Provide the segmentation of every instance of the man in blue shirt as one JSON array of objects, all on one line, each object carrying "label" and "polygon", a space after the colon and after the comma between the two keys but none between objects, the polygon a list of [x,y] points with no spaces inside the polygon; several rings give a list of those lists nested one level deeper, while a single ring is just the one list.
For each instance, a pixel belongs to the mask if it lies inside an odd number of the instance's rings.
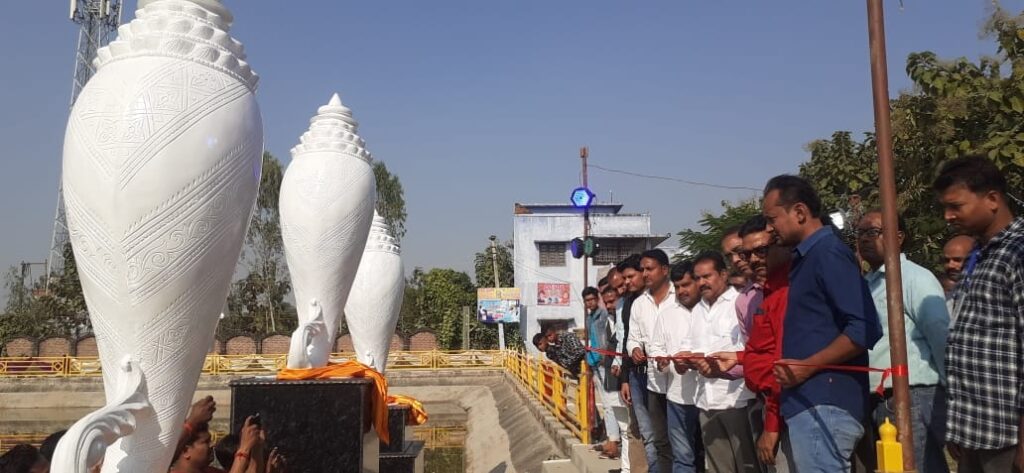
[{"label": "man in blue shirt", "polygon": [[[945,381],[944,355],[949,324],[949,319],[944,292],[939,282],[932,272],[910,261],[901,252],[900,259],[908,367],[910,380],[911,420],[916,468],[919,473],[949,473],[944,453],[945,438],[945,392],[940,383]],[[884,258],[885,245],[882,236],[882,216],[880,210],[872,210],[862,215],[856,230],[859,254],[872,270],[865,276],[877,310],[880,314],[887,314],[887,297]],[[874,403],[873,424],[877,429],[887,418],[895,419],[895,414],[891,407],[891,381],[887,380],[883,395],[871,394]],[[872,367],[889,367],[891,363],[888,338],[884,336],[869,353],[869,361]],[[907,236],[906,224],[901,215],[898,219],[898,239],[901,247]],[[871,373],[870,380],[872,387],[881,383],[880,373]],[[866,458],[870,463],[874,463],[874,458]]]},{"label": "man in blue shirt", "polygon": [[832,229],[822,223],[820,198],[809,182],[796,176],[780,175],[771,179],[764,189],[763,212],[770,230],[782,245],[794,247],[787,307],[784,321],[782,358],[775,368],[775,376],[782,387],[781,412],[789,429],[795,466],[798,473],[817,472],[823,473],[850,472],[850,457],[864,430],[862,425],[868,406],[868,373],[821,369],[822,365],[846,365],[864,367],[868,364],[867,350],[872,348],[882,335],[879,319],[869,291],[852,251],[843,243]]}]

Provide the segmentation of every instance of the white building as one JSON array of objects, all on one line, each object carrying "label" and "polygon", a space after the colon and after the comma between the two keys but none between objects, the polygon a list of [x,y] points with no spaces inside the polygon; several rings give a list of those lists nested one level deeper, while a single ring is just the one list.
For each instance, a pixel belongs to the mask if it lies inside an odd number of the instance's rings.
[{"label": "white building", "polygon": [[[521,290],[522,306],[520,326],[528,350],[535,351],[531,341],[534,335],[550,324],[569,330],[582,329],[585,317],[581,293],[584,288],[583,260],[572,258],[568,243],[583,234],[583,211],[568,204],[517,204],[515,205],[513,229],[515,284]],[[605,275],[610,267],[630,255],[654,248],[669,238],[670,234],[652,235],[650,215],[645,213],[621,213],[622,204],[595,204],[590,208],[591,234],[599,246],[599,253],[588,262],[588,284],[596,287],[598,280]]]}]

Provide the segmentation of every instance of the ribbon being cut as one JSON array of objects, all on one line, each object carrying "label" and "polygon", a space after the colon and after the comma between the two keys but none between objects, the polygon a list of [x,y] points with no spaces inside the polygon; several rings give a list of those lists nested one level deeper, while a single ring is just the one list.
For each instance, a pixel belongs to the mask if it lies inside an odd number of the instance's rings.
[{"label": "ribbon being cut", "polygon": [[[890,376],[908,376],[907,365],[899,365],[889,368],[879,368],[862,366],[840,365],[826,365],[788,362],[776,361],[775,365],[786,366],[814,367],[823,370],[827,370],[870,373],[874,372],[881,373],[881,380],[875,391],[880,395],[884,395],[885,383]],[[716,356],[698,354],[683,356],[664,356],[650,357],[656,361],[672,361],[700,359],[713,360],[731,360],[735,359]],[[630,357],[628,354],[603,349],[586,347],[587,351],[607,356]],[[742,351],[736,359],[737,364],[743,365]]]},{"label": "ribbon being cut", "polygon": [[406,422],[411,425],[419,425],[427,421],[427,414],[420,402],[411,397],[399,395],[388,395],[388,384],[384,375],[370,367],[359,362],[350,360],[342,363],[330,364],[323,367],[304,369],[283,369],[278,372],[277,380],[299,380],[345,378],[369,378],[373,383],[373,390],[371,394],[371,409],[374,427],[381,441],[390,444],[388,425],[388,404],[402,404],[410,406],[410,416]]}]

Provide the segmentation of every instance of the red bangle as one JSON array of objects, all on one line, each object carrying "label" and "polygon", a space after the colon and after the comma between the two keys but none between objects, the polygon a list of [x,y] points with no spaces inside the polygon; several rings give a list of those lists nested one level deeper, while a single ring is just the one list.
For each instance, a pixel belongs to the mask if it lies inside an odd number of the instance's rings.
[{"label": "red bangle", "polygon": [[241,457],[247,459],[251,458],[250,457],[250,455],[248,453],[239,451],[240,452],[236,452],[235,457]]},{"label": "red bangle", "polygon": [[184,422],[183,427],[187,434],[190,435],[194,432],[194,428],[193,427],[189,422]]}]

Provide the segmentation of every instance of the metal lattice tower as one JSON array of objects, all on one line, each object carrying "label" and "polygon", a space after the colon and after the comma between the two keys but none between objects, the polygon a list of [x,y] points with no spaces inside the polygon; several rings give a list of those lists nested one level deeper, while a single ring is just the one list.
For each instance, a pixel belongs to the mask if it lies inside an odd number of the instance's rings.
[{"label": "metal lattice tower", "polygon": [[[70,19],[80,27],[78,39],[71,95],[70,106],[73,106],[81,90],[95,72],[93,62],[99,49],[109,43],[120,24],[122,0],[70,0]],[[61,180],[58,184],[58,194],[54,225],[48,261],[49,265],[47,272],[50,277],[58,276],[63,273],[64,249],[69,240]]]}]

